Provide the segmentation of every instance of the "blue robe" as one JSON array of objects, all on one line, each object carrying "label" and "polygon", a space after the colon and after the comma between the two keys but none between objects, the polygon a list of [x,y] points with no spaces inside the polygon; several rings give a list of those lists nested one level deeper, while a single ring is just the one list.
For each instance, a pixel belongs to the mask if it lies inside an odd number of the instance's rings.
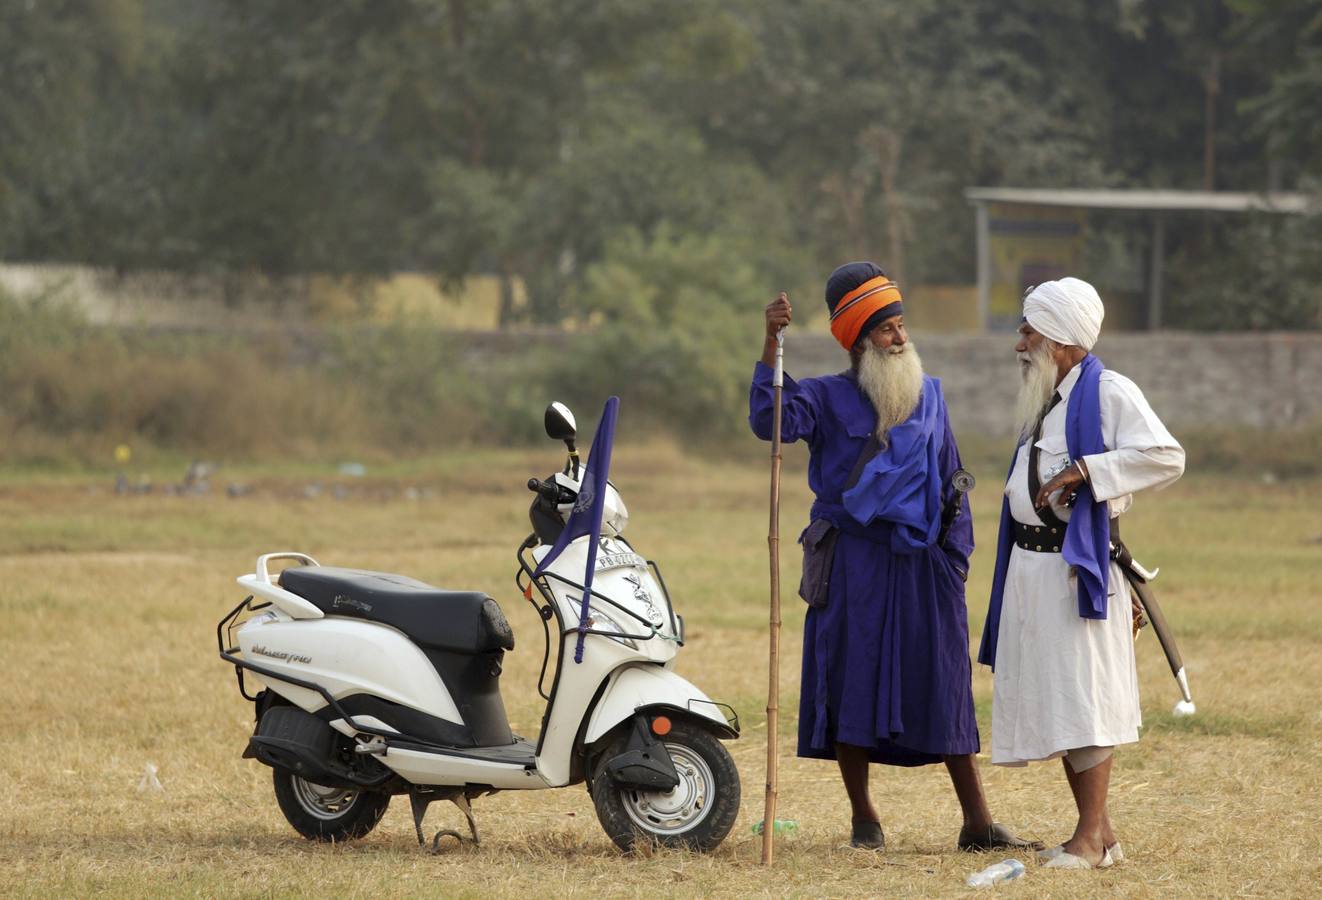
[{"label": "blue robe", "polygon": [[[884,519],[863,525],[844,510],[842,492],[877,423],[876,412],[850,373],[795,381],[786,374],[783,387],[782,441],[806,440],[810,448],[809,484],[816,497],[810,519],[829,518],[839,529],[826,606],[808,609],[805,625],[798,739],[798,756],[834,760],[836,742],[869,748],[872,762],[908,766],[941,762],[944,755],[976,754],[980,746],[973,706],[964,581],[973,547],[972,524],[966,500],[943,548],[895,535],[897,526]],[[938,382],[925,376],[925,395],[939,403],[935,423],[940,442],[934,459],[942,502],[960,460]],[[758,362],[750,391],[750,424],[757,437],[770,440],[773,409],[772,369]]]}]

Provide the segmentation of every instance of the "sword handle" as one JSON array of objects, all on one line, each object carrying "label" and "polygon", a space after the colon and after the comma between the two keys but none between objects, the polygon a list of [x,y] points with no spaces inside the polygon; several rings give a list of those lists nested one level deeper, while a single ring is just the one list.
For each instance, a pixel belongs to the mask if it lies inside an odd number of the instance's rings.
[{"label": "sword handle", "polygon": [[963,499],[975,486],[976,482],[972,474],[960,467],[951,477],[952,493],[942,512],[941,523],[936,546],[943,547],[953,524],[959,514]]}]

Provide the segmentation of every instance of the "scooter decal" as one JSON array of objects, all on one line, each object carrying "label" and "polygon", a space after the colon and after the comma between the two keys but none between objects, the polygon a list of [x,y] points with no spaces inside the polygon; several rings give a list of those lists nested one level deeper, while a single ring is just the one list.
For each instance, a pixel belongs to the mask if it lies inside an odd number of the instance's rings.
[{"label": "scooter decal", "polygon": [[625,574],[624,579],[634,586],[634,599],[645,605],[648,619],[654,626],[659,626],[664,621],[662,615],[655,605],[650,594],[643,585],[640,577],[633,574]]},{"label": "scooter decal", "polygon": [[258,645],[253,647],[252,653],[274,659],[291,663],[298,663],[309,664],[313,661],[310,657],[285,651],[271,650],[262,645]]},{"label": "scooter decal", "polygon": [[345,595],[336,595],[332,602],[332,607],[336,609],[346,608],[355,609],[365,613],[370,613],[373,607],[369,604]]},{"label": "scooter decal", "polygon": [[585,478],[578,489],[578,494],[573,508],[573,512],[579,514],[585,514],[591,507],[595,498],[595,492],[591,480]]}]

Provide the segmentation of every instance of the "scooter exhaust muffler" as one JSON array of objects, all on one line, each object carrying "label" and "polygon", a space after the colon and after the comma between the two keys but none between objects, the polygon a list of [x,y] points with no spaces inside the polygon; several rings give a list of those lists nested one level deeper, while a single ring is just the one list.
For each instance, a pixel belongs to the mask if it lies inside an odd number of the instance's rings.
[{"label": "scooter exhaust muffler", "polygon": [[336,761],[336,743],[338,735],[325,721],[299,708],[290,706],[273,706],[264,713],[255,734],[251,737],[244,755],[274,768],[287,770],[308,781],[332,787],[358,787],[379,785],[390,776],[385,769],[378,777],[365,777]]}]

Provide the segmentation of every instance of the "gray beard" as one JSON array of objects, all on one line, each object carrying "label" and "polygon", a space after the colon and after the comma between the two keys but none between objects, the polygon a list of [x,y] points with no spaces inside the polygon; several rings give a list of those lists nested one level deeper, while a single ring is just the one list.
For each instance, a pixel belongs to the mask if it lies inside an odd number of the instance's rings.
[{"label": "gray beard", "polygon": [[1048,342],[1042,341],[1036,349],[1018,355],[1022,371],[1022,381],[1016,403],[1016,421],[1019,426],[1019,437],[1024,440],[1035,432],[1055,391],[1057,374],[1056,366],[1051,357]]},{"label": "gray beard", "polygon": [[883,447],[888,445],[887,434],[892,427],[905,421],[912,415],[921,396],[923,381],[923,372],[921,360],[912,342],[896,347],[882,348],[869,344],[859,357],[856,373],[860,387],[872,404],[878,415],[876,434]]}]

